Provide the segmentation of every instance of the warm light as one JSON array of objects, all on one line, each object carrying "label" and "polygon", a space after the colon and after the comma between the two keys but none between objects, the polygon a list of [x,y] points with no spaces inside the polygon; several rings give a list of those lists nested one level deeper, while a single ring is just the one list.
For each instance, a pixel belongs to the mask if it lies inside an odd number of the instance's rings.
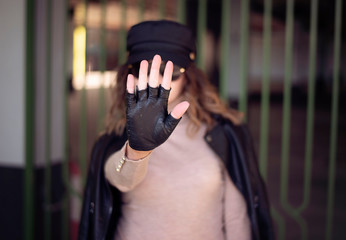
[{"label": "warm light", "polygon": [[76,28],[75,29],[73,33],[73,78],[77,78],[84,77],[85,73],[86,61],[86,30],[84,26],[80,26]]},{"label": "warm light", "polygon": [[115,81],[116,76],[118,72],[112,71],[107,71],[103,73],[99,71],[92,71],[88,72],[84,75],[78,75],[73,78],[73,87],[78,90],[82,90],[84,86],[87,89],[96,89],[101,87],[102,86],[106,88],[110,87]]},{"label": "warm light", "polygon": [[86,30],[84,26],[80,26],[75,29],[73,35],[73,87],[78,90],[85,88],[86,89],[94,89],[99,88],[102,86],[106,88],[111,86],[115,79],[116,75],[116,71],[108,71],[104,72],[96,71],[86,71]]}]

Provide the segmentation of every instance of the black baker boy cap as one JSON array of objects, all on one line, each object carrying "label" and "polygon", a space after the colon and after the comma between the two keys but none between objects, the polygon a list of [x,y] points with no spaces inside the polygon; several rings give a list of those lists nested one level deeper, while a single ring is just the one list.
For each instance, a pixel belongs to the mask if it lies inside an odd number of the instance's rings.
[{"label": "black baker boy cap", "polygon": [[128,33],[127,40],[128,59],[127,64],[131,65],[142,60],[150,60],[158,53],[164,61],[171,61],[175,64],[186,69],[195,59],[196,50],[195,39],[191,31],[188,27],[176,22],[165,20],[161,20],[159,21],[146,21],[132,26]]}]

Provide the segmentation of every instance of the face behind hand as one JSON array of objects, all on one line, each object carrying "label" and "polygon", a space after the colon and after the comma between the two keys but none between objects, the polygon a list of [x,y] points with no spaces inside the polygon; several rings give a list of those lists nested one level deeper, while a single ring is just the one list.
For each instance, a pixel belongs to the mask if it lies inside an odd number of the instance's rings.
[{"label": "face behind hand", "polygon": [[[171,82],[171,91],[169,96],[168,103],[172,103],[173,102],[181,96],[185,80],[184,78],[184,74],[181,74],[179,78]],[[159,84],[161,84],[162,80],[163,77],[160,74],[159,79]],[[135,79],[135,83],[137,86],[138,82],[138,80],[136,77]]]}]

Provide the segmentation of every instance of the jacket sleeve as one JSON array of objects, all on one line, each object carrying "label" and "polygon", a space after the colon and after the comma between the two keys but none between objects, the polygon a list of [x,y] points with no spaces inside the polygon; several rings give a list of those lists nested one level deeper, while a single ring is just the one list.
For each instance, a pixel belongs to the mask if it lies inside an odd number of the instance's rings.
[{"label": "jacket sleeve", "polygon": [[252,192],[252,199],[251,199],[258,225],[259,239],[274,239],[274,234],[271,216],[270,215],[270,206],[268,198],[265,184],[259,172],[257,156],[256,156],[253,144],[253,140],[250,134],[246,125],[242,125],[233,128],[238,142],[241,146],[241,151],[242,149],[244,159],[244,163],[246,164],[250,179],[249,178]]},{"label": "jacket sleeve", "polygon": [[89,207],[91,202],[90,199],[91,190],[90,187],[87,187],[88,186],[90,186],[90,183],[91,179],[88,179],[87,182],[86,187],[85,191],[84,192],[82,209],[81,211],[82,213],[80,221],[79,228],[78,239],[81,240],[86,240],[90,238],[88,238],[89,220]]},{"label": "jacket sleeve", "polygon": [[113,153],[119,150],[125,142],[127,138],[126,134],[119,136],[112,134],[105,134],[98,139],[95,143],[91,154],[87,179],[84,191],[82,211],[79,228],[79,235],[78,239],[83,240],[95,240],[112,239],[113,229],[121,213],[120,207],[121,203],[121,195],[119,191],[111,186],[107,181],[104,174],[104,167],[106,159]]},{"label": "jacket sleeve", "polygon": [[84,240],[91,239],[91,231],[92,229],[90,215],[93,214],[93,206],[91,198],[92,191],[95,186],[93,183],[96,181],[97,175],[96,177],[96,172],[93,166],[95,166],[97,161],[97,156],[102,152],[102,148],[103,142],[101,137],[94,145],[93,148],[90,160],[87,178],[87,181],[84,190],[82,210],[81,213],[82,213],[79,226],[79,234],[78,239],[80,240]]}]

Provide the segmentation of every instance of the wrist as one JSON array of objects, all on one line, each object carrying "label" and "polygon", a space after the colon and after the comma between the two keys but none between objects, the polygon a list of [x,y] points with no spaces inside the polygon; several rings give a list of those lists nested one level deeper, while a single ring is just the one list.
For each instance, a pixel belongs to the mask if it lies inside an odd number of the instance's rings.
[{"label": "wrist", "polygon": [[130,147],[130,146],[128,142],[126,145],[125,155],[128,159],[133,160],[137,160],[142,159],[148,156],[152,151],[153,150],[147,151],[139,151],[134,149]]}]

